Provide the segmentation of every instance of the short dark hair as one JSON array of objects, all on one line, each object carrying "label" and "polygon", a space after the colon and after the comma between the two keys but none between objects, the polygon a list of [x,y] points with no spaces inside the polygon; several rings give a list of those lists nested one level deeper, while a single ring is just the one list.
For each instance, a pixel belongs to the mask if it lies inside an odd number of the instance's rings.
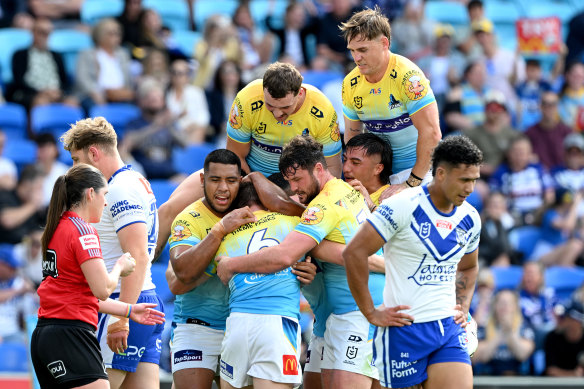
[{"label": "short dark hair", "polygon": [[273,98],[278,99],[283,98],[291,92],[295,96],[299,93],[302,83],[303,77],[299,71],[291,64],[279,62],[274,63],[269,65],[264,74],[263,79],[263,86]]},{"label": "short dark hair", "polygon": [[483,161],[483,153],[470,139],[464,136],[458,135],[456,136],[449,136],[440,141],[434,150],[432,161],[432,174],[435,175],[438,166],[442,164],[447,164],[453,167],[460,165],[481,165]]},{"label": "short dark hair", "polygon": [[539,60],[534,58],[530,58],[532,59],[527,59],[525,63],[526,63],[526,67],[528,66],[532,66],[536,67],[541,68],[541,64]]},{"label": "short dark hair", "polygon": [[30,182],[42,177],[44,177],[45,173],[42,167],[36,163],[32,163],[34,164],[29,164],[24,167],[20,174],[18,181],[19,185],[25,182]]},{"label": "short dark hair", "polygon": [[44,146],[48,144],[57,146],[57,141],[52,133],[46,132],[45,133],[37,134],[39,135],[35,136],[34,140],[38,147],[40,147]]},{"label": "short dark hair", "polygon": [[347,150],[351,148],[363,148],[366,156],[380,155],[381,159],[380,163],[384,165],[384,168],[379,176],[380,180],[383,184],[389,183],[389,178],[392,173],[392,161],[393,151],[388,143],[373,133],[362,133],[353,137],[347,142],[346,147]]},{"label": "short dark hair", "polygon": [[471,0],[467,5],[467,10],[469,10],[469,11],[474,8],[483,8],[483,2],[480,0]]},{"label": "short dark hair", "polygon": [[283,148],[279,163],[279,168],[283,175],[286,176],[297,171],[299,169],[304,169],[312,171],[317,163],[321,163],[327,169],[327,164],[323,152],[323,146],[310,136],[297,135],[288,143]]},{"label": "short dark hair", "polygon": [[240,184],[239,189],[235,203],[235,208],[241,208],[247,206],[258,205],[262,204],[258,194],[252,182],[251,181],[247,181]]},{"label": "short dark hair", "polygon": [[276,172],[267,177],[268,180],[275,184],[282,189],[290,196],[291,196],[295,193],[291,191],[290,183],[286,180],[281,172]]},{"label": "short dark hair", "polygon": [[225,149],[217,149],[208,154],[204,162],[204,174],[207,174],[209,167],[210,163],[216,163],[230,165],[237,165],[238,170],[241,174],[241,162],[239,157],[233,152],[229,150]]}]

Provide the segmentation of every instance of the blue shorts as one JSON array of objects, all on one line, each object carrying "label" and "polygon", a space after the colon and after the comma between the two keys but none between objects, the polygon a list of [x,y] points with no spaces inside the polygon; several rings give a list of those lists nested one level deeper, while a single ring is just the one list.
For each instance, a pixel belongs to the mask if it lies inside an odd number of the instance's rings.
[{"label": "blue shorts", "polygon": [[427,380],[427,366],[435,363],[456,362],[470,364],[470,358],[466,350],[466,337],[464,329],[454,322],[452,316],[443,319],[424,323],[415,323],[409,326],[399,327],[382,327],[376,328],[374,337],[373,358],[379,371],[381,385],[388,388],[403,388],[419,384]]},{"label": "blue shorts", "polygon": [[[121,370],[129,372],[135,372],[139,362],[153,363],[158,365],[160,361],[161,351],[162,333],[164,328],[164,324],[150,325],[142,325],[130,320],[129,324],[130,330],[127,342],[129,347],[121,354],[113,353],[107,345],[107,324],[109,319],[109,315],[99,313],[97,337],[100,341],[101,350],[105,367],[109,368]],[[156,309],[164,312],[163,303],[157,295],[154,289],[150,290],[142,291],[138,299],[137,303],[152,303],[157,304]],[[115,300],[119,299],[119,293],[114,293],[109,297]]]}]

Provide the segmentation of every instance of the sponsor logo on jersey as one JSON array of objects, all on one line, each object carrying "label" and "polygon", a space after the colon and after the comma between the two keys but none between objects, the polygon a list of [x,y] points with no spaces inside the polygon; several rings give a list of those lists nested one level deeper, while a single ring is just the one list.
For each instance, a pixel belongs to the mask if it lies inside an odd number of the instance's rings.
[{"label": "sponsor logo on jersey", "polygon": [[[278,125],[287,126],[291,126],[293,125],[293,121],[291,120],[287,120],[285,121],[278,121],[277,123]],[[264,131],[265,133],[265,128]]]},{"label": "sponsor logo on jersey", "polygon": [[310,135],[310,132],[308,128],[305,128],[302,132],[302,134],[301,135],[305,137]]},{"label": "sponsor logo on jersey", "polygon": [[390,109],[394,109],[402,107],[403,105],[400,101],[395,98],[393,94],[390,94],[390,100],[389,105],[388,103]]},{"label": "sponsor logo on jersey", "polygon": [[369,93],[370,94],[374,95],[378,95],[381,94],[381,88],[372,88]]},{"label": "sponsor logo on jersey", "polygon": [[192,235],[190,231],[187,226],[186,226],[180,222],[177,222],[173,228],[172,235],[170,241],[173,242],[184,240]]},{"label": "sponsor logo on jersey", "polygon": [[283,375],[298,375],[298,365],[297,360],[295,355],[283,355]]},{"label": "sponsor logo on jersey", "polygon": [[330,136],[332,141],[336,142],[340,141],[340,135],[339,126],[337,122],[336,121],[331,129],[331,131]]},{"label": "sponsor logo on jersey", "polygon": [[253,102],[251,105],[252,113],[256,111],[257,110],[261,109],[263,107],[264,103],[262,100],[260,100]]},{"label": "sponsor logo on jersey", "polygon": [[54,378],[58,378],[65,375],[66,373],[66,369],[64,364],[61,359],[50,363],[46,366]]},{"label": "sponsor logo on jersey", "polygon": [[259,282],[261,282],[262,278],[266,276],[268,274],[261,274],[255,273],[253,274],[244,278],[244,283],[249,284],[255,284]]},{"label": "sponsor logo on jersey", "polygon": [[355,96],[354,99],[354,104],[355,108],[360,109],[364,106],[363,105],[362,97],[358,96]]},{"label": "sponsor logo on jersey", "polygon": [[220,369],[221,373],[228,377],[228,378],[233,379],[233,366],[230,365],[223,360],[221,358],[220,363]]},{"label": "sponsor logo on jersey", "polygon": [[348,346],[346,353],[347,358],[351,359],[355,359],[357,357],[358,351],[358,347],[356,346]]},{"label": "sponsor logo on jersey", "polygon": [[416,70],[412,70],[405,74],[402,80],[402,84],[404,88],[406,94],[410,100],[420,100],[427,94],[428,90],[428,86],[427,82],[423,76],[420,72]]},{"label": "sponsor logo on jersey", "polygon": [[357,85],[358,81],[358,80],[360,76],[357,76],[353,78],[350,81],[350,85],[351,87],[355,87]]},{"label": "sponsor logo on jersey", "polygon": [[324,117],[324,112],[317,108],[318,107],[313,106],[311,109],[310,114],[314,116],[315,118],[320,119]]},{"label": "sponsor logo on jersey", "polygon": [[314,207],[307,208],[304,212],[301,217],[301,222],[302,224],[313,225],[317,224],[321,222],[324,216],[324,212],[318,207],[314,206]]},{"label": "sponsor logo on jersey", "polygon": [[184,362],[198,361],[202,361],[203,357],[203,354],[201,350],[181,350],[174,353],[173,363],[176,364]]},{"label": "sponsor logo on jersey", "polygon": [[98,237],[94,234],[86,234],[88,235],[83,235],[78,238],[81,244],[83,250],[95,249],[99,249],[100,248],[99,241]]},{"label": "sponsor logo on jersey", "polygon": [[346,205],[342,199],[338,200],[340,201],[335,202],[335,205],[337,205],[346,209],[348,209],[347,205]]},{"label": "sponsor logo on jersey", "polygon": [[382,205],[378,207],[377,206],[376,212],[377,212],[386,219],[389,224],[394,230],[398,230],[398,225],[395,221],[392,216],[394,211],[393,210],[393,209],[386,205]]},{"label": "sponsor logo on jersey", "polygon": [[136,204],[130,204],[128,200],[123,200],[116,203],[110,207],[110,212],[112,217],[114,217],[122,212],[127,211],[142,211],[143,209],[142,205]]},{"label": "sponsor logo on jersey", "polygon": [[348,339],[348,341],[353,342],[362,342],[363,339],[360,336],[356,335],[350,335]]},{"label": "sponsor logo on jersey", "polygon": [[451,222],[444,220],[437,220],[436,223],[436,227],[440,228],[444,228],[450,230],[452,230],[453,226]]},{"label": "sponsor logo on jersey", "polygon": [[397,77],[397,73],[395,69],[392,69],[390,73],[390,77],[394,79],[398,78]]},{"label": "sponsor logo on jersey", "polygon": [[193,218],[197,218],[201,216],[202,215],[198,212],[194,211],[190,211],[189,213]]},{"label": "sponsor logo on jersey", "polygon": [[43,277],[50,276],[54,278],[58,277],[57,259],[57,255],[54,250],[48,249],[45,257],[42,261],[42,269]]},{"label": "sponsor logo on jersey", "polygon": [[413,275],[408,277],[408,279],[412,279],[417,284],[421,286],[429,286],[444,285],[442,284],[453,282],[457,271],[457,266],[451,263],[441,264],[439,262],[427,261],[428,256],[425,253],[420,264]]},{"label": "sponsor logo on jersey", "polygon": [[417,373],[417,369],[412,365],[418,361],[410,362],[402,360],[398,361],[392,359],[390,368],[391,372],[391,378],[401,378],[410,376]]}]

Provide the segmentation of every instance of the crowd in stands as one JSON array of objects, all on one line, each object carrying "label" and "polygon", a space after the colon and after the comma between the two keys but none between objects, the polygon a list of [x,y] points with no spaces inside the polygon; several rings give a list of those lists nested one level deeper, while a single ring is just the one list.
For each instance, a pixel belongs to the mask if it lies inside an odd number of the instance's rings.
[{"label": "crowd in stands", "polygon": [[[63,105],[76,108],[81,116],[89,116],[105,107],[132,107],[125,121],[115,122],[121,156],[152,180],[179,182],[186,177],[177,166],[175,152],[204,144],[225,147],[225,123],[236,93],[250,81],[261,77],[266,66],[277,60],[294,64],[305,76],[305,81],[323,89],[335,106],[343,129],[340,84],[353,63],[337,25],[364,7],[379,6],[392,21],[392,52],[404,55],[419,65],[430,81],[438,103],[443,136],[462,133],[470,138],[485,153],[480,179],[470,200],[484,217],[479,253],[481,266],[471,312],[479,325],[479,346],[473,360],[475,374],[506,375],[584,375],[584,55],[584,2],[573,0],[546,0],[552,17],[555,3],[571,8],[572,14],[562,17],[563,41],[560,52],[551,56],[522,56],[515,35],[504,34],[502,25],[489,18],[488,6],[499,0],[299,0],[261,0],[263,15],[253,11],[255,1],[171,0],[161,2],[142,0],[119,0],[119,8],[92,19],[88,15],[89,4],[99,0],[0,0],[0,42],[9,31],[29,36],[20,47],[0,47],[2,79],[1,104],[18,104],[26,111],[27,124],[19,132],[0,127],[0,342],[24,342],[23,316],[35,312],[35,288],[42,280],[40,242],[46,209],[55,180],[71,164],[57,137],[68,128],[47,132],[35,131],[34,118],[39,107]],[[70,30],[87,38],[87,46],[74,52],[54,49],[51,35]],[[465,23],[457,25],[430,11],[432,2],[453,4],[465,9]],[[17,140],[32,143],[38,155],[27,164],[5,157]],[[561,284],[547,285],[548,277],[561,270],[580,281],[560,293]],[[165,18],[161,5],[187,10],[182,30]],[[519,16],[529,16],[530,1],[506,1],[515,5]],[[515,273],[514,282],[505,284],[499,277]],[[204,19],[197,12],[209,13]]]}]

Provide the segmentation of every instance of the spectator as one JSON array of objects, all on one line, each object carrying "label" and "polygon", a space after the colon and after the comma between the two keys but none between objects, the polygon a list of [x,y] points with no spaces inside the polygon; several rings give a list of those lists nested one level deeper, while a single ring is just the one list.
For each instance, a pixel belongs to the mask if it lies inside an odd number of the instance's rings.
[{"label": "spectator", "polygon": [[43,206],[47,207],[50,201],[52,195],[54,184],[58,177],[66,173],[69,167],[65,164],[58,160],[59,152],[55,138],[51,133],[43,133],[38,135],[35,139],[37,146],[37,161],[39,165],[43,170],[44,174],[43,185]]},{"label": "spectator", "polygon": [[564,164],[557,167],[552,170],[553,178],[557,186],[575,192],[584,190],[584,139],[580,133],[574,133],[569,135],[565,138],[563,143],[564,149]]},{"label": "spectator", "polygon": [[13,82],[8,93],[9,100],[25,106],[28,110],[35,106],[61,102],[73,105],[78,105],[77,100],[69,96],[70,92],[70,85],[61,54],[48,50],[48,41],[53,27],[51,21],[46,18],[35,19],[33,30],[33,41],[30,47],[16,51],[12,58],[12,66]]},{"label": "spectator", "polygon": [[80,24],[80,12],[82,4],[84,0],[28,0],[28,11],[36,18],[47,18],[51,20],[56,24],[57,28],[77,28]]},{"label": "spectator", "polygon": [[206,96],[210,114],[210,123],[214,131],[214,138],[223,140],[226,139],[225,133],[227,118],[236,95],[245,85],[242,81],[241,69],[235,61],[228,60],[221,63],[218,68],[214,78],[213,88],[206,91]]},{"label": "spectator", "polygon": [[407,0],[366,0],[362,2],[365,7],[373,9],[375,6],[379,6],[382,12],[389,20],[391,22],[402,15],[404,9],[407,2]]},{"label": "spectator", "polygon": [[143,9],[140,14],[139,21],[140,33],[138,37],[137,46],[132,49],[133,58],[142,59],[148,54],[149,49],[155,49],[162,50],[166,54],[166,46],[163,37],[162,22],[158,13],[152,9]]},{"label": "spectator", "polygon": [[584,10],[574,15],[569,22],[568,27],[568,34],[566,38],[566,43],[568,50],[568,55],[566,59],[566,63],[578,62],[582,62],[584,59]]},{"label": "spectator", "polygon": [[572,129],[561,122],[558,112],[558,96],[554,92],[549,91],[542,93],[540,104],[542,117],[540,121],[536,124],[530,127],[525,133],[532,143],[534,153],[536,154],[541,164],[547,169],[551,169],[562,164],[564,160],[564,140],[572,133]]},{"label": "spectator", "polygon": [[532,329],[523,321],[516,292],[508,290],[501,290],[495,296],[490,318],[486,326],[478,328],[478,347],[474,355],[474,362],[483,366],[475,366],[481,374],[494,375],[519,375],[523,372],[522,363],[530,357],[534,349],[534,334]]},{"label": "spectator", "polygon": [[140,16],[142,12],[142,0],[124,0],[124,7],[121,15],[116,18],[123,30],[122,41],[125,47],[127,47],[130,52],[132,52],[134,48],[139,46],[140,42],[139,42],[141,33],[140,28]]},{"label": "spectator", "polygon": [[43,279],[42,268],[42,259],[41,240],[44,229],[40,227],[33,229],[25,236],[21,242],[14,246],[14,254],[18,261],[18,262],[22,264],[22,273],[24,277],[32,281],[35,286],[35,290],[39,286]]},{"label": "spectator", "polygon": [[523,135],[513,140],[506,154],[506,162],[501,164],[490,179],[490,184],[493,191],[500,191],[508,200],[509,208],[515,219],[515,225],[535,224],[538,213],[543,212],[544,206],[553,203],[554,191],[550,177],[540,164],[531,162],[532,158],[531,144],[528,138]]},{"label": "spectator", "polygon": [[510,118],[508,110],[508,106],[502,93],[496,90],[492,90],[485,95],[485,123],[462,132],[467,136],[480,148],[483,153],[483,164],[481,167],[481,175],[484,179],[488,179],[503,160],[505,152],[511,144],[511,142],[520,135],[517,131],[510,127]]},{"label": "spectator", "polygon": [[12,246],[4,244],[0,246],[0,343],[5,342],[15,342],[24,343],[26,338],[24,333],[20,326],[20,321],[24,307],[24,302],[23,295],[34,292],[34,285],[29,281],[17,275],[17,269],[21,266],[14,255]]},{"label": "spectator", "polygon": [[132,89],[130,73],[130,57],[124,48],[120,47],[120,41],[121,27],[114,19],[106,18],[99,21],[93,30],[92,35],[96,48],[85,51],[79,54],[76,70],[76,90],[87,113],[94,104],[104,104],[108,102],[131,102],[134,98],[134,93]]},{"label": "spectator", "polygon": [[476,321],[478,327],[485,327],[489,319],[493,296],[495,289],[495,282],[493,274],[489,267],[480,267],[476,283],[476,290],[473,296],[470,307],[470,311],[474,320]]},{"label": "spectator", "polygon": [[584,116],[582,120],[578,119],[583,115],[584,109],[584,64],[580,62],[575,62],[568,65],[565,72],[565,78],[560,97],[559,108],[560,116],[566,125],[578,130],[584,130]]},{"label": "spectator", "polygon": [[16,185],[17,181],[17,168],[15,164],[12,160],[2,156],[4,149],[6,141],[6,134],[0,129],[0,191],[9,191],[14,189]]},{"label": "spectator", "polygon": [[486,266],[506,266],[519,264],[520,260],[517,253],[513,249],[509,241],[508,232],[512,226],[513,221],[507,210],[506,198],[500,193],[494,192],[487,198],[480,238],[479,253],[479,257]]},{"label": "spectator", "polygon": [[476,39],[473,31],[471,27],[473,23],[479,22],[485,18],[485,14],[482,0],[470,0],[467,5],[467,12],[469,20],[469,24],[457,31],[457,48],[468,58],[473,61],[477,59],[481,56],[481,48]]},{"label": "spectator", "polygon": [[184,60],[175,60],[171,66],[171,85],[166,97],[166,105],[175,118],[177,127],[181,134],[181,136],[187,144],[196,144],[204,142],[210,119],[209,111],[206,98],[203,90],[190,84],[192,77],[188,62]]},{"label": "spectator", "polygon": [[556,312],[559,317],[556,329],[548,334],[545,340],[546,370],[546,375],[559,377],[566,376],[584,377],[584,308],[581,303],[575,301],[571,301],[564,306],[558,305]]},{"label": "spectator", "polygon": [[406,3],[402,16],[394,20],[392,24],[392,38],[397,45],[397,51],[402,55],[417,63],[418,60],[431,54],[435,25],[434,21],[427,20],[424,15],[424,3],[420,0],[413,0]]},{"label": "spectator", "polygon": [[169,85],[170,81],[170,75],[167,52],[156,48],[149,48],[145,50],[146,53],[142,61],[142,73],[137,82],[135,83],[139,86],[144,79],[153,79],[155,80],[166,89]]},{"label": "spectator", "polygon": [[517,111],[518,115],[517,122],[517,127],[522,131],[535,124],[540,120],[542,112],[540,109],[540,103],[545,92],[549,92],[553,89],[550,83],[543,79],[541,65],[539,61],[535,59],[530,59],[526,61],[526,77],[525,81],[518,83],[515,89],[519,102]]},{"label": "spectator", "polygon": [[145,171],[148,179],[170,179],[176,174],[172,162],[172,151],[175,146],[186,146],[186,141],[181,136],[177,129],[172,115],[165,105],[164,88],[154,80],[144,80],[138,91],[138,99],[142,114],[140,118],[130,122],[126,128],[127,132],[120,147],[124,153],[131,153]]},{"label": "spectator", "polygon": [[317,39],[317,53],[328,59],[331,63],[336,64],[338,70],[343,71],[346,65],[353,62],[349,52],[347,49],[345,40],[339,32],[338,27],[341,23],[345,22],[355,13],[361,9],[353,6],[352,0],[330,0],[330,10],[319,20],[319,33]]},{"label": "spectator", "polygon": [[244,72],[252,70],[261,64],[268,63],[271,59],[273,42],[269,34],[262,35],[255,25],[247,2],[242,2],[235,11],[233,18],[233,23],[238,34],[243,54],[243,60],[241,65]]},{"label": "spectator", "polygon": [[556,298],[553,288],[545,288],[544,268],[540,263],[532,261],[526,262],[523,266],[523,272],[519,295],[520,299],[519,301],[524,321],[535,331],[536,349],[542,349],[544,340],[547,333],[555,327],[555,319],[553,310]]},{"label": "spectator", "polygon": [[11,27],[14,19],[16,15],[24,13],[26,10],[26,2],[19,0],[0,0],[0,28]]}]

